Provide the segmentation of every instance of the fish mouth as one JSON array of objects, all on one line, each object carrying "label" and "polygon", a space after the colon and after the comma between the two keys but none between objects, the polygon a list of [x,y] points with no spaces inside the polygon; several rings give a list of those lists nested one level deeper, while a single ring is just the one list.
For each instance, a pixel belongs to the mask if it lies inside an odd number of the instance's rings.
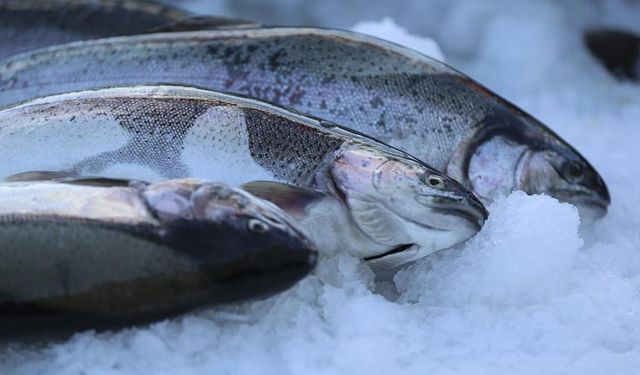
[{"label": "fish mouth", "polygon": [[416,244],[402,244],[384,253],[364,258],[362,258],[366,261],[378,260],[386,257],[392,255],[400,253],[414,246],[416,246]]},{"label": "fish mouth", "polygon": [[488,217],[488,212],[482,203],[476,199],[472,199],[470,205],[461,204],[455,201],[451,201],[432,205],[433,211],[437,213],[450,216],[454,216],[462,218],[473,225],[478,231],[484,224]]}]

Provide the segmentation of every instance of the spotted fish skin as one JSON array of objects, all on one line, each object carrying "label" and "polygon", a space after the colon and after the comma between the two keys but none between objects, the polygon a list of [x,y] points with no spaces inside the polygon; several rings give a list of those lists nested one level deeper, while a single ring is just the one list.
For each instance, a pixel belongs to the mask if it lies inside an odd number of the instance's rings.
[{"label": "spotted fish skin", "polygon": [[[540,175],[550,178],[556,171],[575,170],[576,165],[583,174],[566,199],[575,203],[573,197],[586,197],[605,211],[610,199],[604,181],[584,157],[548,128],[518,108],[452,68],[413,51],[378,39],[344,31],[309,28],[262,28],[255,29],[162,34],[104,39],[50,48],[5,61],[0,67],[0,103],[7,104],[37,96],[89,88],[126,84],[157,83],[186,84],[245,95],[292,108],[350,127],[400,148],[453,177],[477,193],[471,174],[479,175],[478,182],[492,179],[492,170],[469,171],[474,156],[485,143],[495,137],[505,137],[507,141],[525,145],[532,152],[550,152],[559,155],[557,164],[527,180],[528,186],[515,186],[530,193],[545,193],[555,196],[570,191],[562,181],[552,181],[553,186],[533,183]],[[491,201],[499,189],[495,186],[487,186],[487,201]],[[517,177],[507,176],[502,181],[511,184]],[[503,164],[516,163],[517,159],[497,162]]]},{"label": "spotted fish skin", "polygon": [[[324,161],[343,145],[349,143],[378,144],[374,141],[345,131],[342,135],[337,125],[324,125],[318,121],[251,100],[195,89],[165,86],[118,88],[68,94],[36,101],[0,112],[0,141],[4,146],[0,152],[0,178],[5,178],[15,173],[32,170],[64,171],[72,175],[96,175],[115,178],[139,178],[150,182],[168,178],[193,177],[220,180],[227,183],[236,184],[259,178],[273,179],[303,187],[317,188],[316,177],[328,163]],[[18,155],[18,148],[24,154],[27,158]]]},{"label": "spotted fish skin", "polygon": [[168,6],[147,1],[113,0],[0,0],[0,58],[26,51],[47,46],[79,40],[113,36],[137,34],[170,23],[176,22],[190,15]]},{"label": "spotted fish skin", "polygon": [[275,206],[225,184],[189,179],[163,181],[157,184],[132,183],[128,186],[97,186],[76,183],[38,182],[0,184],[0,331],[3,337],[58,334],[66,334],[86,329],[112,329],[164,319],[200,307],[267,296],[283,291],[309,273],[315,264],[317,252],[304,233],[295,222]]}]

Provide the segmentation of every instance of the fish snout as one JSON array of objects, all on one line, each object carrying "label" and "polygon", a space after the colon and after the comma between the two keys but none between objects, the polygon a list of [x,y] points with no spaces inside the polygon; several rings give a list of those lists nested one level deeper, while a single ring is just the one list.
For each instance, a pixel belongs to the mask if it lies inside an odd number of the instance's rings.
[{"label": "fish snout", "polygon": [[488,218],[488,211],[480,199],[470,190],[463,185],[452,179],[448,182],[449,194],[441,196],[435,205],[440,205],[440,209],[448,210],[459,215],[480,228]]},{"label": "fish snout", "polygon": [[472,225],[478,232],[488,218],[488,211],[479,199],[472,192],[464,192],[464,194],[456,197],[441,197],[433,202],[431,205],[434,211],[446,215],[450,215],[461,218]]}]

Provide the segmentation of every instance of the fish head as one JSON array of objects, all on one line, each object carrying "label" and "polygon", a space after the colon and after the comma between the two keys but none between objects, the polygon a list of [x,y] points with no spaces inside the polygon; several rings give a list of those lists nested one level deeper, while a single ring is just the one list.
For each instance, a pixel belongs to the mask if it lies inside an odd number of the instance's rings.
[{"label": "fish head", "polygon": [[587,222],[604,216],[610,203],[610,196],[607,187],[602,178],[587,160],[569,146],[560,144],[551,147],[539,150],[533,149],[527,149],[518,163],[515,176],[516,188],[531,194],[545,194],[555,197],[561,201],[573,204],[578,208],[582,219]]},{"label": "fish head", "polygon": [[[294,220],[272,203],[255,197],[244,191],[224,184],[191,179],[165,181],[145,186],[142,192],[145,203],[164,227],[163,241],[173,244],[187,255],[196,258],[204,265],[215,267],[218,273],[230,272],[228,283],[236,282],[244,285],[249,282],[255,282],[255,290],[265,294],[265,289],[280,290],[286,285],[290,285],[310,272],[316,264],[317,251],[305,232]],[[260,282],[271,283],[260,286]],[[238,294],[247,294],[244,290]]]},{"label": "fish head", "polygon": [[[596,170],[585,158],[566,142],[548,128],[527,114],[520,112],[496,115],[480,127],[471,147],[466,146],[468,151],[462,170],[465,175],[459,178],[486,203],[490,202],[500,195],[508,194],[513,190],[521,190],[529,194],[545,194],[574,205],[578,208],[584,221],[589,221],[605,215],[610,201],[610,196],[605,182]],[[457,173],[448,168],[446,172],[457,178]]]},{"label": "fish head", "polygon": [[367,258],[377,262],[398,265],[453,246],[466,240],[478,232],[487,217],[487,212],[481,202],[470,192],[459,183],[416,159],[398,150],[359,144],[346,144],[336,152],[330,175],[336,195],[345,202],[355,223],[359,229],[377,243],[387,245],[389,251]]}]

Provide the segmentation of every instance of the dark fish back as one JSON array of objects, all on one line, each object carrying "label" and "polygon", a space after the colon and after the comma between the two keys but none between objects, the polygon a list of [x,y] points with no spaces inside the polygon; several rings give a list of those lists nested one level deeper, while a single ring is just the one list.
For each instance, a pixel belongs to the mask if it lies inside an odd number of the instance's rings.
[{"label": "dark fish back", "polygon": [[30,50],[51,45],[79,40],[122,35],[136,34],[176,22],[190,15],[189,14],[167,6],[145,1],[121,0],[102,0],[98,1],[80,0],[0,0],[0,58]]}]

